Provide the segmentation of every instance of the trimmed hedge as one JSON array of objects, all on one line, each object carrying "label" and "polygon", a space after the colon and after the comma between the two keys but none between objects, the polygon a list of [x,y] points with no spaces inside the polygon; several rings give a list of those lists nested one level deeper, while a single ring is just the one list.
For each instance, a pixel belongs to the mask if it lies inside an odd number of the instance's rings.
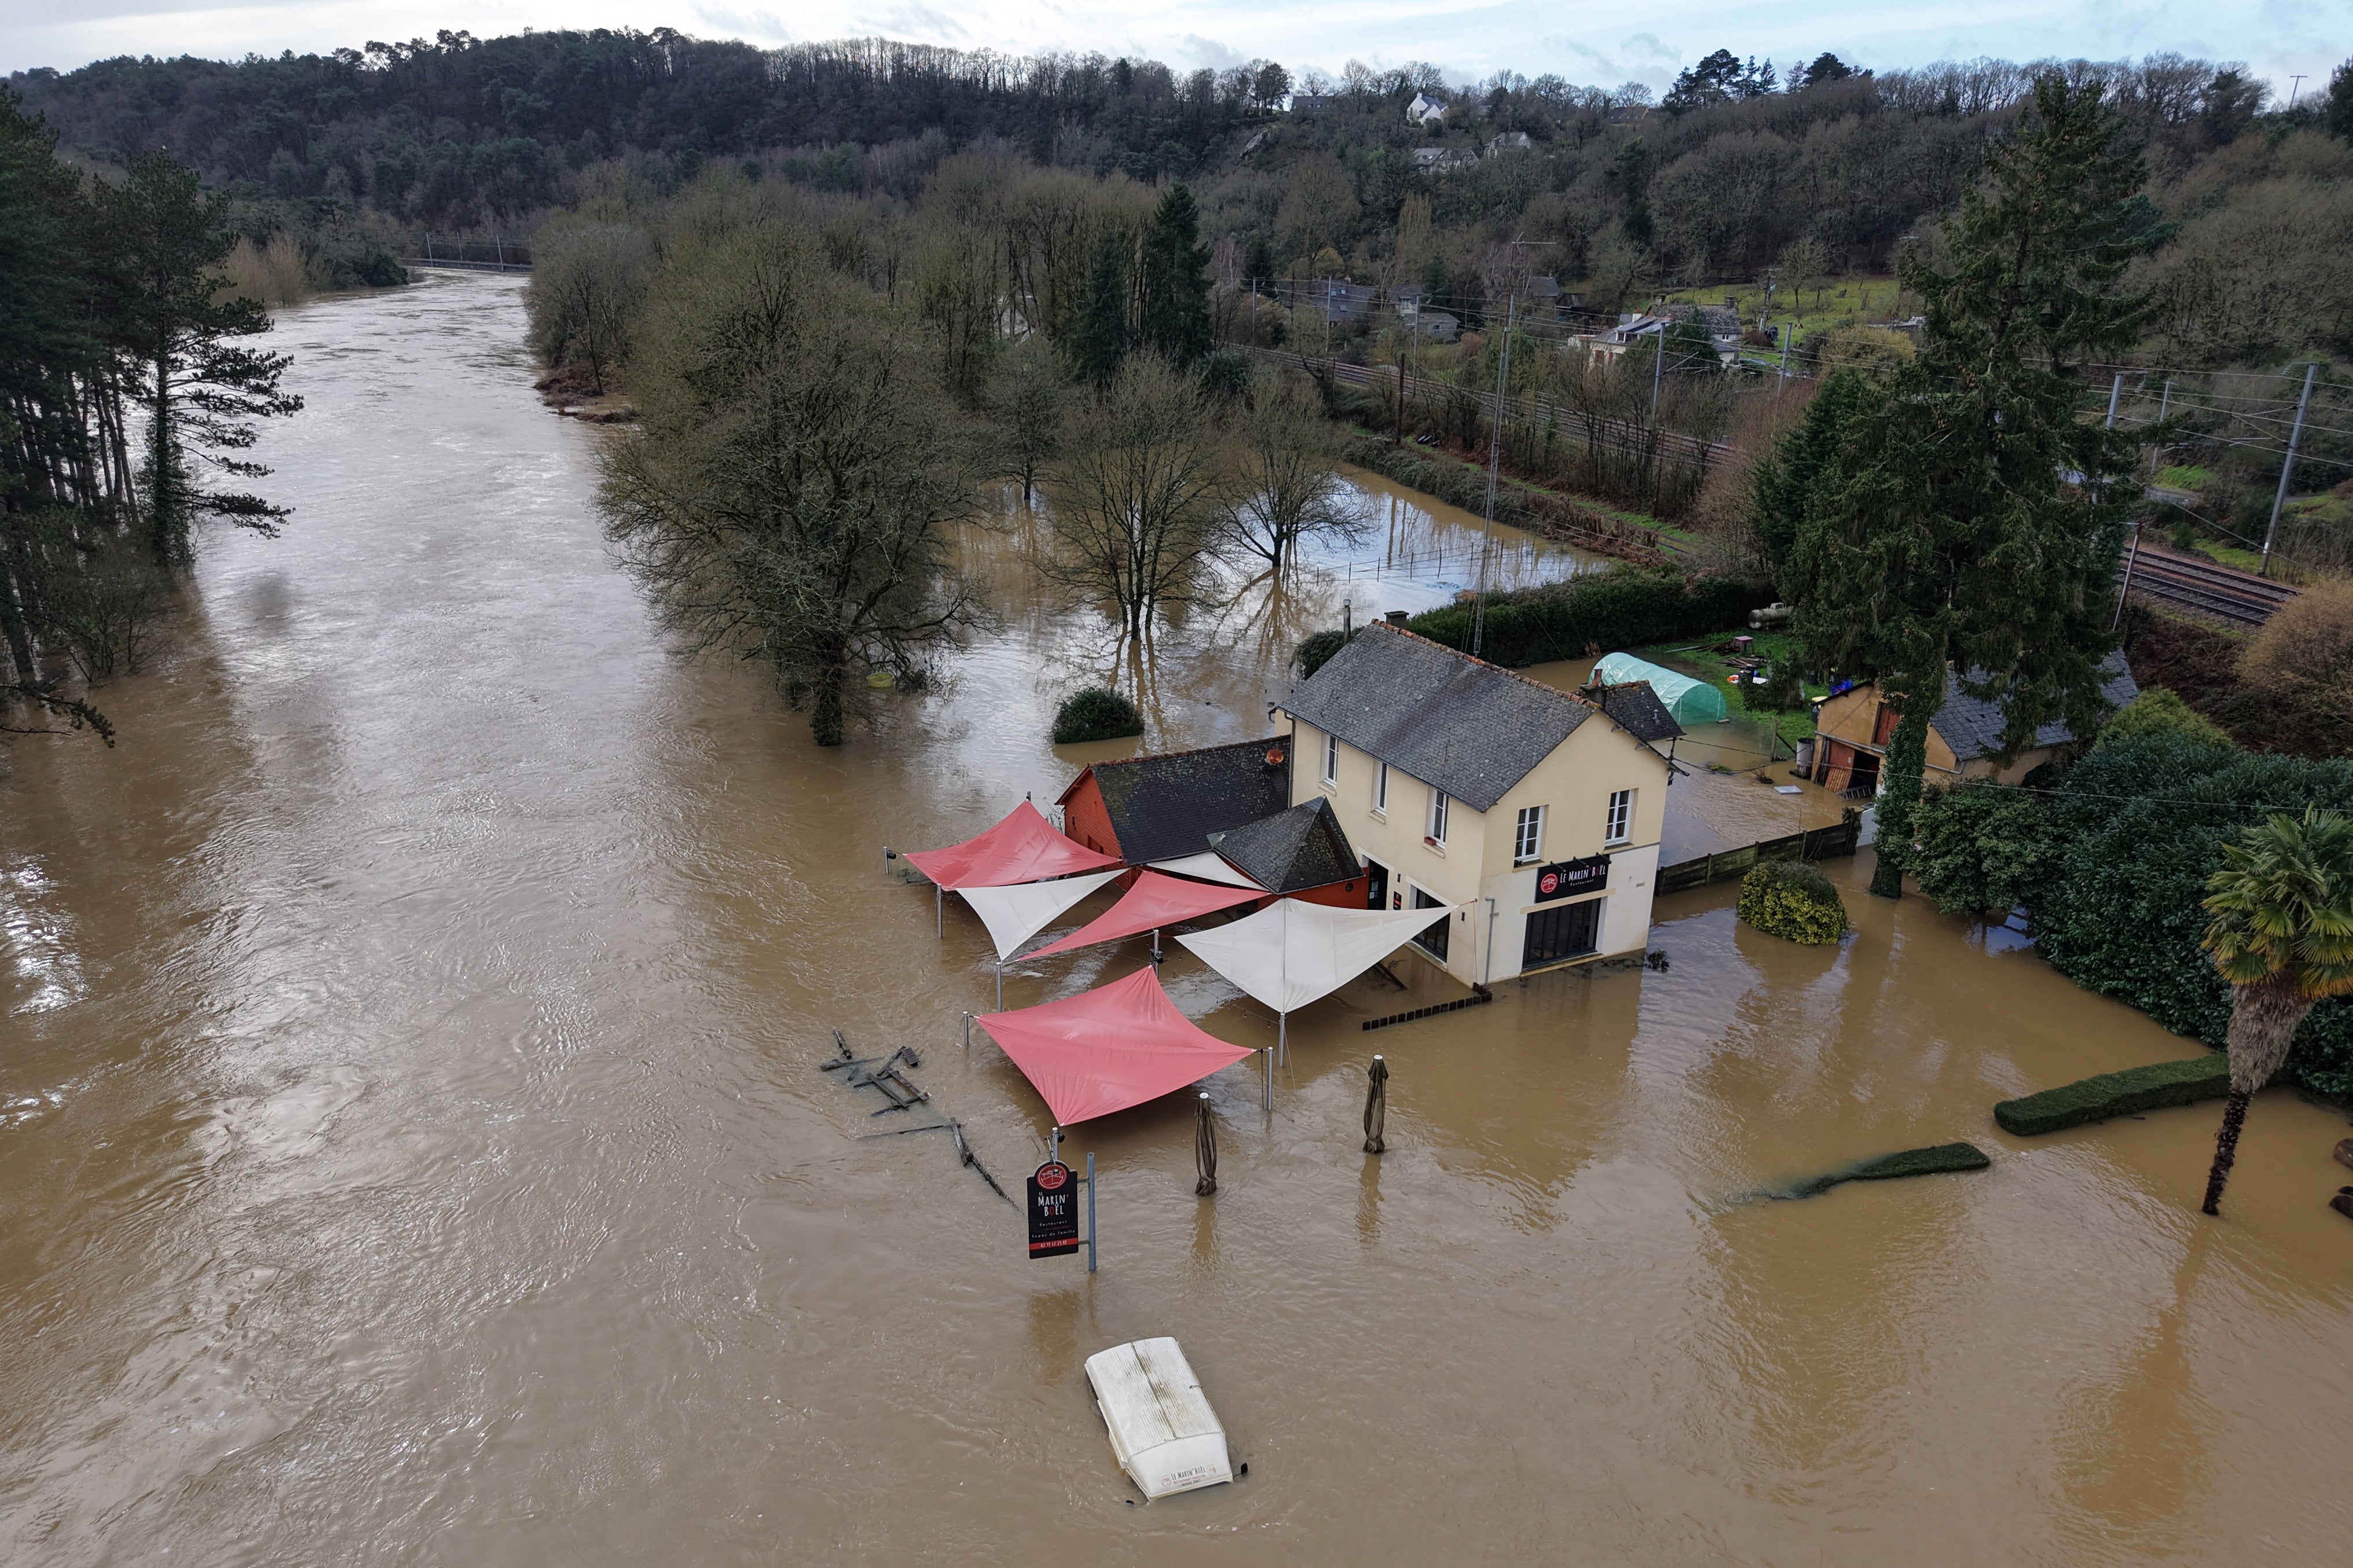
[{"label": "trimmed hedge", "polygon": [[2035,1135],[2116,1117],[2225,1097],[2230,1089],[2227,1055],[2218,1050],[2197,1057],[2099,1075],[2039,1093],[2000,1102],[1994,1108],[1995,1121],[2005,1131],[2019,1135]]},{"label": "trimmed hedge", "polygon": [[1760,931],[1803,944],[1824,945],[1838,942],[1848,929],[1848,917],[1840,894],[1825,875],[1815,867],[1796,861],[1761,861],[1743,877],[1737,909],[1738,918]]},{"label": "trimmed hedge", "polygon": [[1312,634],[1302,641],[1294,651],[1293,659],[1304,679],[1312,676],[1350,640],[1350,635],[1336,629],[1327,629]]},{"label": "trimmed hedge", "polygon": [[[1586,658],[1589,646],[1610,651],[1723,630],[1744,624],[1748,611],[1769,604],[1772,595],[1738,579],[1720,576],[1688,580],[1673,568],[1646,568],[1618,564],[1540,588],[1487,595],[1482,658],[1509,667]],[[1409,622],[1409,630],[1451,647],[1467,650],[1472,614],[1469,605],[1452,605],[1417,616]]]},{"label": "trimmed hedge", "polygon": [[[2232,1005],[2230,990],[2199,944],[2209,917],[2201,906],[2208,877],[2222,864],[2222,846],[2273,812],[2299,813],[2307,805],[2353,815],[2353,764],[2245,752],[2172,733],[2154,733],[2099,744],[2069,771],[2051,808],[2058,849],[2048,873],[2029,890],[2026,901],[2039,951],[2055,968],[2087,989],[2128,1002],[2165,1027],[2220,1050],[2225,1044]],[[2317,1004],[2298,1028],[2285,1075],[2290,1081],[2333,1100],[2353,1100],[2353,1004],[2338,997]]]},{"label": "trimmed hedge", "polygon": [[1802,1180],[1771,1195],[1792,1198],[1806,1198],[1847,1182],[1894,1179],[1926,1174],[1989,1169],[1990,1158],[1966,1141],[1908,1150],[1861,1161],[1851,1166]]},{"label": "trimmed hedge", "polygon": [[[1360,437],[1351,442],[1345,455],[1347,461],[1469,512],[1484,513],[1487,478],[1483,467],[1373,438]],[[1624,521],[1566,496],[1533,490],[1507,481],[1497,486],[1495,521],[1539,534],[1550,528],[1566,528],[1610,540],[1651,560],[1659,558],[1657,531]]]},{"label": "trimmed hedge", "polygon": [[1103,688],[1087,688],[1073,694],[1060,706],[1053,727],[1051,742],[1058,745],[1133,737],[1144,733],[1144,725],[1135,704],[1122,695]]}]

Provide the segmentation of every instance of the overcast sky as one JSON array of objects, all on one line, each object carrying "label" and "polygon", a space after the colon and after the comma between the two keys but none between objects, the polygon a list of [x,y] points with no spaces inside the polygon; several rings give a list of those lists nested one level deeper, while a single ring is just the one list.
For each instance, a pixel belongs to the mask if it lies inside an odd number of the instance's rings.
[{"label": "overcast sky", "polygon": [[69,68],[108,56],[309,52],[464,29],[484,37],[532,28],[659,27],[766,44],[868,35],[1018,54],[1053,49],[1150,56],[1177,67],[1223,67],[1260,57],[1335,71],[1351,56],[1378,66],[1427,58],[1457,79],[1478,79],[1503,68],[1605,86],[1636,79],[1663,88],[1678,69],[1719,47],[1787,64],[1827,51],[1881,69],[1989,55],[2021,60],[2050,56],[2109,58],[2163,51],[2247,62],[2285,99],[2292,73],[2306,73],[2307,92],[2353,50],[2353,0],[1922,0],[1907,5],[1828,0],[1810,5],[1735,4],[1728,0],[1652,0],[1641,5],[1545,3],[1398,4],[1398,0],[0,0],[0,71],[43,66]]}]

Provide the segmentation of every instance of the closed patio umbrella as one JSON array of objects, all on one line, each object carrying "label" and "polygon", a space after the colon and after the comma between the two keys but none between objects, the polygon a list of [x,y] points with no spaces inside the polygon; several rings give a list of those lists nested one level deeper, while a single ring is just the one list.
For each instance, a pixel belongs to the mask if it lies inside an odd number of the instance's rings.
[{"label": "closed patio umbrella", "polygon": [[1196,1151],[1198,1170],[1197,1196],[1213,1195],[1216,1191],[1217,1152],[1209,1095],[1205,1092],[1199,1095],[1197,1103]]},{"label": "closed patio umbrella", "polygon": [[1382,1056],[1375,1055],[1368,1073],[1369,1084],[1364,1117],[1365,1152],[1377,1154],[1385,1152],[1386,1084],[1389,1074]]}]

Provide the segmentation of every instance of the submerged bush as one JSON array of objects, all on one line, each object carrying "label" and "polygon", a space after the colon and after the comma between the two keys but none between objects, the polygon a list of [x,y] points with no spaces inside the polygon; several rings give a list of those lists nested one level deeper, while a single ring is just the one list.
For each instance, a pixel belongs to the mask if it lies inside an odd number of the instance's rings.
[{"label": "submerged bush", "polygon": [[1918,847],[1906,864],[1925,891],[1945,912],[1976,918],[2007,911],[2021,902],[2042,878],[2055,847],[2046,808],[2036,794],[1974,779],[1953,786],[1927,790],[1915,810],[1912,831]]},{"label": "submerged bush", "polygon": [[1738,917],[1760,931],[1804,944],[1820,945],[1837,942],[1848,929],[1848,917],[1837,889],[1819,868],[1800,862],[1771,861],[1758,864],[1743,878],[1737,909]]},{"label": "submerged bush", "polygon": [[1127,698],[1105,688],[1087,688],[1067,698],[1058,710],[1052,733],[1052,742],[1059,745],[1132,737],[1142,734],[1144,728],[1138,708]]}]

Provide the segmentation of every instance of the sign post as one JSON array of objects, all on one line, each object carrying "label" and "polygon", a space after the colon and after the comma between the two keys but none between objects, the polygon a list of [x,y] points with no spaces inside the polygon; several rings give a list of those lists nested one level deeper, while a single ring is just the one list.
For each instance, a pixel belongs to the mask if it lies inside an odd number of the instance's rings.
[{"label": "sign post", "polygon": [[1075,1197],[1077,1183],[1070,1167],[1051,1157],[1034,1171],[1028,1183],[1028,1241],[1030,1258],[1065,1256],[1078,1251],[1081,1242]]}]

